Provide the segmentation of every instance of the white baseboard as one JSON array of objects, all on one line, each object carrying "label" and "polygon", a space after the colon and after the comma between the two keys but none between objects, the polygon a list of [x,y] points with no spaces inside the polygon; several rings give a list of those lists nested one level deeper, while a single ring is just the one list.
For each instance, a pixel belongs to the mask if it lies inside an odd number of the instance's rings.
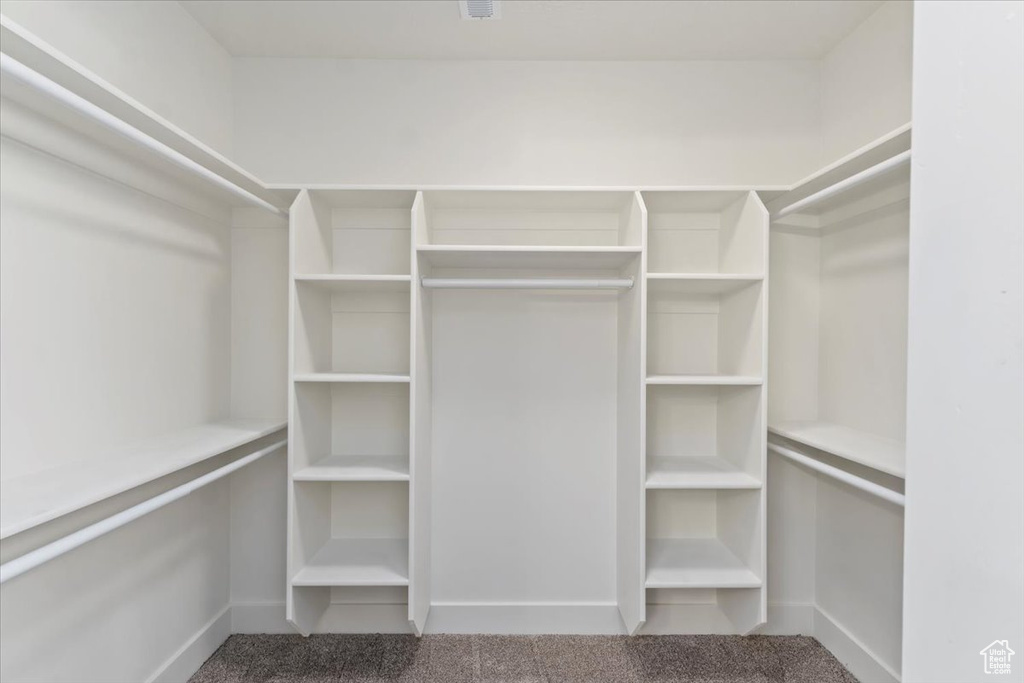
[{"label": "white baseboard", "polygon": [[900,674],[884,663],[868,648],[819,607],[814,610],[814,634],[818,641],[836,657],[861,683],[900,683]]},{"label": "white baseboard", "polygon": [[232,633],[232,607],[226,606],[193,636],[148,679],[148,683],[185,683]]},{"label": "white baseboard", "polygon": [[285,614],[285,602],[250,603],[236,603],[232,605],[231,614],[231,634],[291,634],[296,632],[293,626],[286,621]]},{"label": "white baseboard", "polygon": [[764,635],[803,635],[814,636],[815,605],[811,604],[793,603],[768,603],[768,622],[755,632]]},{"label": "white baseboard", "polygon": [[425,633],[540,634],[624,634],[624,629],[617,606],[613,603],[436,603],[431,606],[425,629]]}]

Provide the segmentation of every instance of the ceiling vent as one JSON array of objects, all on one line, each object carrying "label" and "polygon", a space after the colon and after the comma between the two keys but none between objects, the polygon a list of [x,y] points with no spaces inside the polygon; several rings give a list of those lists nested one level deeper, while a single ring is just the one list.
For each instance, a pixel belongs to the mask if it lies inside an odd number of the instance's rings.
[{"label": "ceiling vent", "polygon": [[465,20],[492,20],[501,18],[501,0],[459,0],[461,17]]}]

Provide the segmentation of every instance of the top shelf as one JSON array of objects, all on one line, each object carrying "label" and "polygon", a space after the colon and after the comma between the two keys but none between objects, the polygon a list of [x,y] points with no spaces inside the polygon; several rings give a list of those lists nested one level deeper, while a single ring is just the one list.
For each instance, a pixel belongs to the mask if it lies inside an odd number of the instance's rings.
[{"label": "top shelf", "polygon": [[15,478],[0,482],[0,540],[119,494],[167,475],[257,440],[286,428],[287,421],[275,419],[236,419],[211,423],[130,444],[100,458],[79,461],[73,464]]},{"label": "top shelf", "polygon": [[[296,193],[292,191],[272,190],[256,178],[217,152],[114,87],[5,16],[0,16],[0,32],[5,60],[4,96],[73,130],[80,131],[107,146],[181,180],[204,194],[214,194],[227,199],[231,205],[253,204],[284,214]],[[21,76],[8,78],[7,68],[18,71]],[[39,83],[39,88],[22,79],[26,76]],[[73,106],[55,98],[76,102]]]},{"label": "top shelf", "polygon": [[899,478],[905,478],[905,444],[899,441],[834,423],[822,421],[791,421],[769,425],[769,432],[804,445]]}]

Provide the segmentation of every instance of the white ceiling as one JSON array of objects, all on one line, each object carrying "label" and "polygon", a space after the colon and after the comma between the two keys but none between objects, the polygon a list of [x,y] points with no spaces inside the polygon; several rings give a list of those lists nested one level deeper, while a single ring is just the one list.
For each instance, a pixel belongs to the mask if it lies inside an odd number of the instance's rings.
[{"label": "white ceiling", "polygon": [[504,0],[500,21],[461,21],[457,0],[348,0],[344,1],[184,0],[180,3],[235,57],[317,57],[381,59],[626,60],[664,60],[819,59],[882,4],[876,0]]}]

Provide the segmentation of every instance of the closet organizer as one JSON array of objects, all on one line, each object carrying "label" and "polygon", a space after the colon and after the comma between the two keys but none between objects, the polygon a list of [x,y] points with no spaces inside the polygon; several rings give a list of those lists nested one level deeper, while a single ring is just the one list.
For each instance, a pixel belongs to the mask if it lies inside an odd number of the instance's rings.
[{"label": "closet organizer", "polygon": [[302,633],[331,628],[332,613],[366,602],[392,602],[420,634],[431,616],[431,630],[613,632],[645,625],[673,632],[748,632],[765,621],[766,297],[767,210],[752,191],[437,190],[302,190],[291,209],[291,350],[288,578],[287,617]]}]

